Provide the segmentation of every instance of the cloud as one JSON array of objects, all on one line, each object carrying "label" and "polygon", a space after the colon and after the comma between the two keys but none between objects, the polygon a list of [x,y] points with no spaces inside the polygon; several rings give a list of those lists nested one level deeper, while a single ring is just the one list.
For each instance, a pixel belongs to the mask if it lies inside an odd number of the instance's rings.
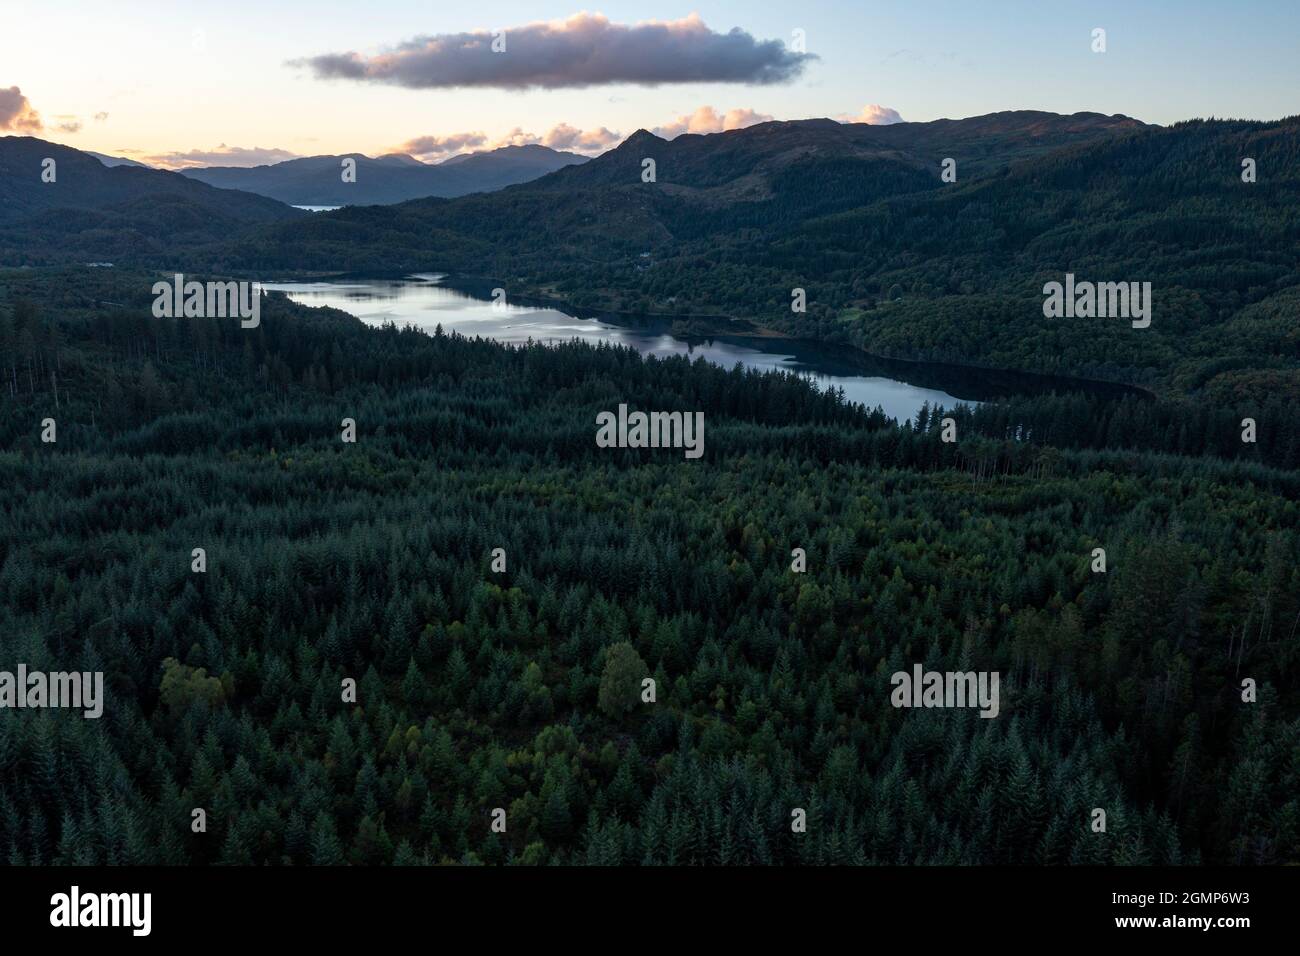
[{"label": "cloud", "polygon": [[581,130],[562,122],[541,135],[525,132],[518,126],[492,144],[490,148],[495,149],[507,146],[543,145],[553,149],[589,153],[601,152],[624,139],[622,135],[603,126],[593,130]]},{"label": "cloud", "polygon": [[526,132],[520,127],[514,127],[511,131],[492,143],[489,148],[494,149],[510,146],[518,146],[540,144],[542,138],[537,134]]},{"label": "cloud", "polygon": [[723,114],[717,113],[712,106],[701,106],[693,114],[683,115],[663,126],[657,127],[652,131],[662,138],[671,139],[684,133],[707,134],[742,128],[774,120],[771,115],[763,114],[747,108],[732,109]]},{"label": "cloud", "polygon": [[39,113],[32,108],[30,103],[17,85],[6,89],[0,88],[0,130],[11,130],[21,133],[36,133],[42,130],[43,126]]},{"label": "cloud", "polygon": [[395,151],[408,154],[426,161],[433,161],[455,155],[465,150],[481,146],[487,142],[487,136],[479,131],[474,133],[457,133],[442,137],[431,135],[414,138],[397,147]]},{"label": "cloud", "polygon": [[552,128],[542,139],[542,144],[550,148],[558,150],[582,152],[601,152],[619,142],[623,137],[618,133],[602,126],[592,130],[583,130],[577,129],[566,123],[560,123]]},{"label": "cloud", "polygon": [[64,133],[77,133],[83,128],[83,124],[76,116],[70,115],[57,115],[53,118],[58,121],[53,128]]},{"label": "cloud", "polygon": [[870,125],[890,125],[905,122],[896,110],[876,104],[870,104],[863,107],[862,111],[855,117],[848,114],[842,114],[836,118],[843,123],[862,123]]},{"label": "cloud", "polygon": [[436,162],[473,149],[492,150],[508,146],[543,145],[553,149],[583,153],[599,153],[622,140],[622,135],[605,127],[588,130],[582,130],[562,122],[542,134],[528,132],[518,126],[495,140],[491,140],[482,132],[452,134],[445,136],[425,136],[414,138],[397,147],[396,151],[407,153],[428,162]]},{"label": "cloud", "polygon": [[492,31],[418,36],[370,57],[356,52],[331,53],[290,61],[288,65],[309,67],[317,78],[361,81],[417,88],[487,87],[504,89],[577,88],[623,83],[646,85],[695,82],[780,83],[795,79],[814,55],[793,52],[780,40],[760,41],[737,27],[724,34],[711,30],[696,13],[674,21],[650,21],[629,25],[612,23],[605,15],[582,12],[563,20],[532,23],[497,33],[505,42],[504,51],[494,52]]},{"label": "cloud", "polygon": [[149,156],[145,158],[149,164],[169,169],[183,169],[206,166],[229,166],[248,167],[271,164],[299,157],[296,153],[278,148],[242,147],[230,147],[223,144],[213,150],[191,150],[187,152],[173,152]]},{"label": "cloud", "polygon": [[100,122],[107,120],[109,115],[107,112],[98,112],[94,114],[93,119]]}]

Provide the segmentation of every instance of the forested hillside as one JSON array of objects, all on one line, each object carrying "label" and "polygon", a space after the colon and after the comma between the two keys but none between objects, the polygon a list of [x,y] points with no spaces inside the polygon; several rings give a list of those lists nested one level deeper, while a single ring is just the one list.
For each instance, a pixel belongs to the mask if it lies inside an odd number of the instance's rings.
[{"label": "forested hillside", "polygon": [[[107,700],[102,720],[63,711],[10,711],[0,727],[0,849],[9,863],[1300,863],[1300,505],[1294,440],[1245,450],[1220,412],[1158,402],[1094,407],[1062,395],[958,413],[959,442],[941,442],[937,414],[903,427],[788,375],[748,373],[582,345],[521,348],[386,328],[268,297],[256,330],[227,319],[149,319],[149,276],[85,270],[0,275],[0,397],[0,666],[105,671]],[[889,674],[913,666],[1002,673],[1001,715],[989,721],[968,710],[899,710],[890,705]],[[618,405],[705,412],[705,455],[597,448],[594,415]],[[791,832],[791,809],[807,810],[807,833]],[[340,441],[341,419],[356,419],[356,444]],[[57,443],[40,442],[45,417],[57,419]],[[191,832],[192,809],[207,810],[207,833]],[[641,703],[642,678],[656,680],[657,702]],[[507,832],[491,832],[492,809],[506,809]],[[1105,834],[1088,827],[1096,807],[1109,815]],[[1107,550],[1107,573],[1090,569],[1096,547]],[[806,573],[791,570],[792,549],[807,551]],[[193,548],[206,549],[206,572],[191,571]],[[1257,681],[1257,702],[1242,701],[1242,679]],[[492,571],[492,549],[505,549],[506,571]],[[358,682],[355,704],[342,699],[343,680]]]},{"label": "forested hillside", "polygon": [[[161,171],[103,167],[88,156],[58,147],[98,169],[92,178],[71,165],[57,187],[70,204],[0,226],[0,263],[33,265],[109,259],[121,264],[264,278],[302,272],[372,274],[441,271],[488,279],[513,297],[552,296],[580,308],[685,316],[735,316],[785,333],[892,357],[1077,376],[1136,385],[1196,402],[1247,404],[1300,399],[1300,336],[1296,324],[1300,252],[1300,122],[1192,121],[1161,129],[1126,118],[1019,111],[953,121],[875,127],[822,120],[771,123],[709,136],[685,135],[668,142],[643,131],[591,161],[497,192],[307,216],[259,197],[206,187]],[[1152,324],[1140,330],[1117,318],[1044,318],[1043,286],[1070,273],[1084,281],[1151,283]],[[150,190],[124,202],[111,190],[91,203],[72,192],[110,176]],[[33,153],[23,195],[46,204]],[[954,161],[955,183],[940,179],[945,159]],[[655,182],[641,181],[646,159],[655,160]],[[806,312],[791,309],[795,289],[804,291]],[[172,194],[174,179],[202,193]],[[1253,161],[1254,182],[1242,181],[1245,160]],[[41,141],[10,137],[6,149]]]},{"label": "forested hillside", "polygon": [[90,260],[146,262],[156,265],[173,264],[193,249],[224,241],[256,225],[305,217],[309,214],[260,195],[229,189],[219,189],[175,173],[123,162],[109,166],[91,153],[28,136],[4,136],[0,138],[0,263],[10,266],[80,263]]},{"label": "forested hillside", "polygon": [[[955,122],[878,127],[902,142],[909,125],[923,129],[908,149],[865,148],[834,122],[778,123],[707,137],[682,137],[669,143],[643,133],[588,164],[490,195],[340,213],[270,229],[217,257],[218,265],[262,274],[276,268],[445,270],[491,276],[512,294],[546,293],[583,307],[672,314],[731,314],[800,336],[860,347],[873,354],[1089,377],[1146,386],[1170,395],[1300,398],[1300,334],[1294,321],[1300,258],[1300,122],[1193,121],[1162,129],[1098,116],[1078,143],[1047,138],[1051,148],[1032,150],[1044,114],[1010,113]],[[1068,274],[1096,282],[1150,282],[1153,302],[1151,326],[1140,330],[1116,318],[1046,319],[1042,286]],[[642,157],[656,159],[657,182],[641,182]],[[956,182],[940,181],[943,159],[954,159]],[[806,312],[791,311],[795,288],[806,292]],[[1255,182],[1243,182],[1244,159],[1254,160]]]}]

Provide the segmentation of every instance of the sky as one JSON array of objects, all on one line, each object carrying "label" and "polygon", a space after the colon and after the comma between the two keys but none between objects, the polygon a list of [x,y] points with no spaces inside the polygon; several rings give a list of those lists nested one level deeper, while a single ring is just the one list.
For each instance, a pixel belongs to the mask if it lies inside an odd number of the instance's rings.
[{"label": "sky", "polygon": [[[670,137],[685,130],[709,132],[769,119],[831,118],[878,122],[957,118],[1010,109],[1120,113],[1159,125],[1207,115],[1268,120],[1300,113],[1300,3],[1295,0],[1068,2],[1061,0],[915,0],[611,2],[595,6],[539,0],[366,0],[159,0],[0,0],[0,134],[32,135],[75,147],[176,168],[188,165],[251,165],[300,155],[405,151],[432,162],[468,150],[532,141],[594,154],[642,127]],[[504,31],[505,51],[491,51],[492,31]],[[1105,30],[1105,53],[1093,51],[1097,28]]]}]

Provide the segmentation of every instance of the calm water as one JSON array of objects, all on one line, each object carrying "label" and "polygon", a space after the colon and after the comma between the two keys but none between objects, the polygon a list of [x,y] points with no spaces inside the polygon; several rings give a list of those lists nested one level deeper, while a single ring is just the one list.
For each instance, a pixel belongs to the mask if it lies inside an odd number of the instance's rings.
[{"label": "calm water", "polygon": [[291,299],[307,306],[330,306],[351,313],[370,325],[392,322],[400,326],[410,325],[432,332],[436,326],[468,336],[478,336],[507,343],[581,341],[623,344],[647,355],[700,357],[728,368],[737,364],[761,370],[780,369],[804,375],[821,387],[842,387],[846,397],[902,421],[913,418],[924,402],[952,407],[961,401],[972,404],[1012,394],[1043,391],[1059,380],[955,367],[877,359],[844,347],[830,347],[801,341],[734,336],[688,337],[671,333],[672,320],[602,315],[582,318],[550,307],[517,305],[495,308],[491,300],[443,285],[443,275],[433,274],[390,280],[263,283],[266,289],[284,291]]}]

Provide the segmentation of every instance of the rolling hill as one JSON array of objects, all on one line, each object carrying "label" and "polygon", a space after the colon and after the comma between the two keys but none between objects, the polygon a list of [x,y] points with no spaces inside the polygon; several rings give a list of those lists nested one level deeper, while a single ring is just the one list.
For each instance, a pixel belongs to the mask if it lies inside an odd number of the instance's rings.
[{"label": "rolling hill", "polygon": [[[460,156],[440,164],[427,164],[401,153],[372,158],[359,154],[306,157],[258,167],[208,167],[183,170],[184,175],[220,188],[239,189],[298,205],[365,205],[390,204],[423,197],[455,197],[477,192],[488,192],[531,180],[564,167],[584,163],[587,158],[538,145],[514,146]],[[342,160],[350,158],[356,162],[356,181],[342,181]]]},{"label": "rolling hill", "polygon": [[[681,136],[669,141],[642,130],[595,159],[492,194],[414,201],[379,210],[349,209],[276,233],[276,243],[296,247],[288,254],[306,268],[363,268],[378,250],[398,268],[431,267],[520,275],[536,260],[616,266],[651,249],[657,259],[683,249],[686,241],[726,234],[728,241],[747,242],[828,214],[862,207],[885,198],[938,190],[942,158],[959,156],[959,180],[979,179],[1053,152],[1147,128],[1131,118],[1083,114],[1065,117],[1024,110],[964,120],[883,127],[815,120],[767,123],[718,134]],[[643,162],[655,160],[656,182],[642,183]]]},{"label": "rolling hill", "polygon": [[[274,200],[244,192],[219,189],[172,172],[124,164],[109,167],[89,153],[30,137],[0,137],[0,261],[9,264],[38,264],[88,258],[105,259],[182,256],[196,247],[228,239],[252,226],[286,221],[309,215]],[[42,175],[46,168],[53,169],[52,182]]]}]

